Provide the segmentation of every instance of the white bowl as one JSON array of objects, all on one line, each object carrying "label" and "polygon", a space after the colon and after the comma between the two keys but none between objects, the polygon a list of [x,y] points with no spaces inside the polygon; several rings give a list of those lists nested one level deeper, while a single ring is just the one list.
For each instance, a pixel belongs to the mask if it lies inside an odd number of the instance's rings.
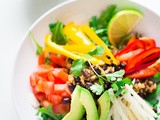
[{"label": "white bowl", "polygon": [[[74,1],[76,0],[70,0],[55,7],[50,10],[41,17],[34,23],[30,29],[33,33],[37,41],[42,45],[44,45],[44,39],[45,35],[49,32],[49,29],[48,24],[58,21],[56,20],[60,20],[65,23],[72,21],[73,21],[77,24],[87,23],[85,24],[87,24],[91,16],[95,15],[99,15],[101,11],[105,9],[108,5],[115,4],[121,9],[122,8],[128,8],[137,9],[141,11],[144,15],[144,19],[136,26],[135,30],[141,33],[145,36],[151,37],[157,40],[157,43],[160,44],[159,40],[160,38],[159,34],[160,28],[160,20],[159,16],[158,16],[150,10],[143,6],[135,3],[131,1],[125,0],[119,2],[119,0],[80,0]],[[36,111],[31,105],[28,99],[28,93],[32,91],[31,90],[29,82],[29,77],[32,72],[36,69],[37,62],[37,58],[35,53],[35,49],[34,45],[27,32],[17,54],[17,58],[15,62],[15,65],[13,73],[12,86],[12,94],[16,109],[19,115],[22,120],[35,120],[36,118],[35,114],[36,114],[37,109]]]}]

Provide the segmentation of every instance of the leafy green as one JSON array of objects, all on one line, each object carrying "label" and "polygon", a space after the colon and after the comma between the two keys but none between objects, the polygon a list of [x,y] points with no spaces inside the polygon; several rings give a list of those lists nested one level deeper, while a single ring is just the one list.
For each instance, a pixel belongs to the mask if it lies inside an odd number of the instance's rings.
[{"label": "leafy green", "polygon": [[43,49],[42,46],[39,45],[34,36],[32,32],[30,31],[29,30],[29,34],[36,46],[36,54],[39,55],[41,54]]},{"label": "leafy green", "polygon": [[156,98],[160,95],[160,82],[158,82],[157,85],[156,89],[153,93],[149,94],[148,93],[145,97],[145,100],[149,103],[151,103],[149,104],[153,106],[153,107],[157,105],[158,101]]},{"label": "leafy green", "polygon": [[113,73],[109,73],[105,75],[108,81],[114,81],[118,79],[119,82],[125,73],[125,71],[124,70],[120,70],[118,71],[117,71]]},{"label": "leafy green", "polygon": [[50,31],[51,31],[53,35],[52,36],[52,42],[54,42],[61,45],[65,45],[68,39],[68,37],[64,34],[63,29],[64,26],[62,22],[58,21],[56,23],[52,24],[49,25],[50,29]]},{"label": "leafy green", "polygon": [[154,78],[159,81],[160,81],[160,73],[156,73],[158,74],[155,74],[153,78]]},{"label": "leafy green", "polygon": [[97,95],[101,95],[101,94],[104,90],[104,89],[101,84],[100,86],[98,83],[94,83],[91,87],[90,85],[90,90]]},{"label": "leafy green", "polygon": [[121,94],[125,85],[126,84],[130,84],[128,85],[132,84],[132,83],[131,79],[127,78],[124,78],[120,81],[115,81],[115,82],[111,84],[111,86],[114,92],[115,91],[116,91],[115,95],[118,96]]},{"label": "leafy green", "polygon": [[102,56],[104,52],[104,48],[101,46],[96,46],[96,48],[89,52],[88,51],[88,55],[93,56],[93,55],[96,56]]},{"label": "leafy green", "polygon": [[41,116],[43,119],[44,120],[60,120],[65,116],[61,114],[54,114],[52,108],[51,104],[50,106],[49,104],[48,108],[42,107],[41,109],[40,107],[36,115],[39,116],[37,115],[41,114]]},{"label": "leafy green", "polygon": [[116,5],[109,5],[111,6],[107,7],[107,9],[102,12],[99,18],[96,16],[92,16],[89,23],[90,26],[95,32],[104,42],[108,47],[110,45],[107,34],[107,29],[109,22],[113,16],[116,12]]},{"label": "leafy green", "polygon": [[78,59],[74,61],[73,62],[71,68],[72,74],[77,77],[79,76],[84,68],[86,68],[86,65],[84,60],[82,59]]},{"label": "leafy green", "polygon": [[113,16],[115,13],[116,7],[118,6],[114,5],[112,5],[108,7],[107,8],[105,11],[104,10],[100,16],[99,20],[98,18],[98,23],[101,24],[103,24],[101,25],[107,27],[110,20]]}]

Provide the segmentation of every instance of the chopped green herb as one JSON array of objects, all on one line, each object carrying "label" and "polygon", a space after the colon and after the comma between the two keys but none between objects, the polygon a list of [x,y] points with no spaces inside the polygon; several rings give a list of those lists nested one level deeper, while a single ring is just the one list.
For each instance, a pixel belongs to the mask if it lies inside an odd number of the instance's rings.
[{"label": "chopped green herb", "polygon": [[32,32],[30,31],[29,30],[29,34],[36,46],[36,54],[39,55],[41,54],[43,49],[42,46],[39,45],[34,36]]},{"label": "chopped green herb", "polygon": [[76,59],[78,60],[73,61],[71,69],[73,75],[77,77],[78,76],[79,76],[84,68],[86,68],[86,66],[85,61],[81,59]]},{"label": "chopped green herb", "polygon": [[89,23],[90,27],[92,27],[95,31],[97,28],[98,22],[97,24],[98,21],[97,16],[92,16],[90,22]]},{"label": "chopped green herb", "polygon": [[63,29],[64,26],[62,22],[58,21],[56,23],[52,24],[49,25],[50,29],[50,30],[52,33],[52,42],[54,42],[61,45],[65,45],[68,39],[68,37],[64,34]]},{"label": "chopped green herb", "polygon": [[115,95],[118,96],[123,92],[123,93],[126,93],[122,91],[124,90],[123,89],[125,85],[126,84],[130,84],[128,85],[132,84],[132,83],[131,79],[127,78],[124,78],[120,81],[115,81],[115,82],[111,84],[111,86],[114,92],[115,91],[116,91]]},{"label": "chopped green herb", "polygon": [[89,52],[88,51],[88,55],[93,56],[102,56],[104,52],[104,48],[101,46],[96,46],[96,48]]},{"label": "chopped green herb", "polygon": [[44,120],[60,120],[65,116],[61,114],[54,114],[52,108],[51,104],[50,106],[49,104],[48,108],[42,107],[41,109],[40,107],[36,115],[39,116],[37,115],[41,114],[41,116],[43,119]]},{"label": "chopped green herb", "polygon": [[96,83],[94,83],[91,87],[90,85],[90,90],[97,95],[101,95],[101,94],[104,90],[104,88],[102,87],[103,86]]},{"label": "chopped green herb", "polygon": [[[120,70],[118,71],[117,71],[113,73],[109,73],[105,75],[108,81],[114,81],[118,79],[116,78],[122,78],[125,73],[125,71],[124,70]],[[120,80],[121,79],[117,80],[120,81]]]}]

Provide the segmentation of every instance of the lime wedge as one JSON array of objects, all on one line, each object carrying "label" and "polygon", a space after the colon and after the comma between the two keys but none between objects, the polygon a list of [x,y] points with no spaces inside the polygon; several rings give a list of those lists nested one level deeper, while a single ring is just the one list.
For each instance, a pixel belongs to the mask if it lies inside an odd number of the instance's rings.
[{"label": "lime wedge", "polygon": [[140,20],[141,18],[142,20],[143,16],[140,12],[133,10],[124,10],[117,12],[112,18],[109,23],[108,28],[108,33],[109,41],[115,46],[121,45],[119,44],[124,42],[122,38],[129,34],[134,27]]}]

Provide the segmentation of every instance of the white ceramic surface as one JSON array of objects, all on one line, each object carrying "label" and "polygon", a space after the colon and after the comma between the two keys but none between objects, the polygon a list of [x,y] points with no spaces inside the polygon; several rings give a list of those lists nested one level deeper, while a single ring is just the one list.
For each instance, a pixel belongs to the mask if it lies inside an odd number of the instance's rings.
[{"label": "white ceramic surface", "polygon": [[[70,22],[68,21],[73,21],[77,24],[88,23],[89,18],[94,15],[97,15],[109,5],[114,3],[115,4],[120,8],[132,8],[140,10],[144,15],[145,16],[144,18],[136,28],[136,32],[137,31],[143,34],[143,35],[151,37],[157,40],[158,44],[160,43],[160,42],[158,42],[160,38],[158,31],[160,31],[160,22],[157,22],[160,20],[158,16],[151,11],[144,7],[127,0],[119,1],[121,0],[77,0],[79,1],[73,0],[71,0],[64,3],[63,3],[47,12],[46,14],[41,17],[34,23],[30,29],[33,33],[37,41],[42,45],[44,45],[44,40],[45,34],[49,32],[49,30],[48,25],[51,23],[57,21],[55,20],[60,20],[65,23]],[[17,112],[22,120],[36,120],[35,115],[36,111],[30,104],[27,97],[29,92],[31,92],[31,91],[29,83],[29,77],[31,73],[35,70],[37,63],[37,58],[35,54],[35,48],[33,44],[31,39],[29,37],[27,33],[20,48],[19,49],[16,60],[14,70],[12,82],[12,93]]]}]

